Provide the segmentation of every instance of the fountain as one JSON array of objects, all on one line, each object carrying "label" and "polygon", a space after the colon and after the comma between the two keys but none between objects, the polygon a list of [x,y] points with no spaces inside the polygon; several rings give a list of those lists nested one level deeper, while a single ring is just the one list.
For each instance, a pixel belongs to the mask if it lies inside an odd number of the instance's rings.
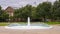
[{"label": "fountain", "polygon": [[30,26],[30,18],[29,16],[27,22],[28,20],[28,26]]},{"label": "fountain", "polygon": [[26,25],[24,25],[16,23],[11,24],[7,26],[5,26],[5,28],[10,29],[49,29],[53,27],[43,23],[41,24],[30,24],[30,18],[29,16],[27,20],[28,24]]}]

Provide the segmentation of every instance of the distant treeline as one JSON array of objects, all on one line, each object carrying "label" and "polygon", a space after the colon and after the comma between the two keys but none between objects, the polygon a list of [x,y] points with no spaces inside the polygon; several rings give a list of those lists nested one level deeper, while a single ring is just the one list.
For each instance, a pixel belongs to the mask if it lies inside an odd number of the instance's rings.
[{"label": "distant treeline", "polygon": [[[0,21],[23,21],[27,21],[27,17],[30,17],[31,19],[31,21],[60,21],[60,1],[56,1],[52,4],[51,2],[45,2],[41,3],[36,7],[33,6],[28,4],[29,5],[27,5],[23,7],[18,9],[14,9],[14,15],[9,17],[9,14],[3,10],[2,9],[0,5]],[[9,19],[10,19],[11,20],[9,20]]]}]

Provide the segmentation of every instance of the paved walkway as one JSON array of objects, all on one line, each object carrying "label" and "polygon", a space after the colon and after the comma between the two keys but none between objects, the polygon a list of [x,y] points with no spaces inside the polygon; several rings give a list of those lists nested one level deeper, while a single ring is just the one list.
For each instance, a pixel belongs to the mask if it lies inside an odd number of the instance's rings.
[{"label": "paved walkway", "polygon": [[51,29],[42,29],[30,30],[16,30],[10,29],[6,29],[2,26],[0,26],[0,34],[60,34],[60,26],[55,26]]}]

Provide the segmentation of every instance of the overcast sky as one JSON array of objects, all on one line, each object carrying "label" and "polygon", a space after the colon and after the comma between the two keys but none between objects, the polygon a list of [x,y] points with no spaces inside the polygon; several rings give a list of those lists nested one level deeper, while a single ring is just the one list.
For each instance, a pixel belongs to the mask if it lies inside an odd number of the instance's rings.
[{"label": "overcast sky", "polygon": [[[15,7],[19,7],[24,6],[28,4],[33,5],[34,6],[39,4],[40,3],[47,1],[47,0],[0,0],[0,4],[2,7],[4,9],[9,6]],[[54,2],[56,0],[48,0],[50,2]]]}]

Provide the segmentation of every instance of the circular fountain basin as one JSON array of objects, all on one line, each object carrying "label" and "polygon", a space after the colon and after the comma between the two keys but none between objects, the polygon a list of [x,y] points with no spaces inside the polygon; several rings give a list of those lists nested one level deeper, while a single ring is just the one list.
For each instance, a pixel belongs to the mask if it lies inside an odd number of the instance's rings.
[{"label": "circular fountain basin", "polygon": [[11,24],[7,26],[5,26],[5,28],[10,29],[49,29],[53,27],[46,24],[33,24],[29,25],[25,24],[21,25],[23,24],[18,24],[14,23],[16,24]]}]

